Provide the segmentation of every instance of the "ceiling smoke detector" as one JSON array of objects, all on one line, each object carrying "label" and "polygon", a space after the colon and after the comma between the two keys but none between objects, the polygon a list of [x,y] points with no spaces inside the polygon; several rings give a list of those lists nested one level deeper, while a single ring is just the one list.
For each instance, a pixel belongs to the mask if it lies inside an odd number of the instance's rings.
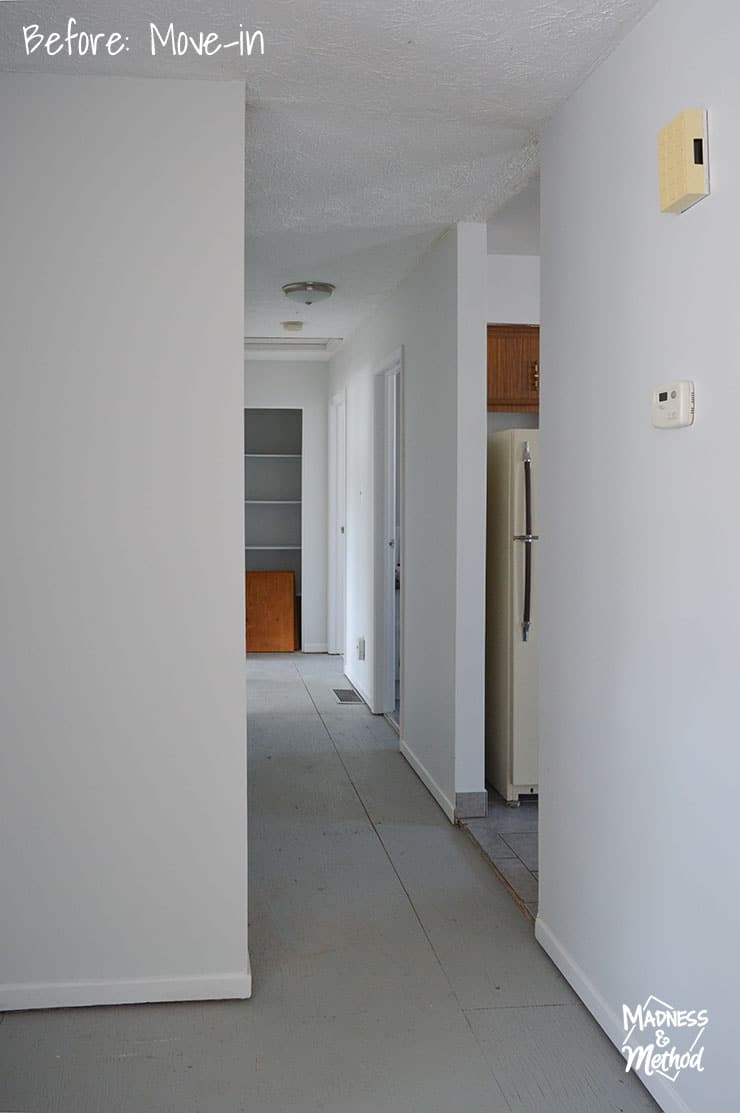
[{"label": "ceiling smoke detector", "polygon": [[335,287],[332,283],[320,282],[293,282],[283,285],[282,290],[286,297],[302,304],[308,305],[328,299],[335,292]]}]

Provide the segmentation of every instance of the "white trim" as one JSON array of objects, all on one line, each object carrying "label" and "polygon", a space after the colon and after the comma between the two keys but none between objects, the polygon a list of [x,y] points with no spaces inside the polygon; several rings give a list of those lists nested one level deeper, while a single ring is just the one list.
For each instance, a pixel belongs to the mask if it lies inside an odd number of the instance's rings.
[{"label": "white trim", "polygon": [[405,740],[400,739],[400,752],[442,809],[450,822],[455,823],[455,806],[439,786],[428,771],[411,750]]},{"label": "white trim", "polygon": [[302,650],[303,653],[312,654],[324,654],[328,653],[328,648],[327,643],[308,643]]},{"label": "white trim", "polygon": [[[301,485],[301,505],[300,509],[301,521],[301,543],[297,550],[300,554],[300,568],[301,594],[305,591],[306,584],[304,550],[303,540],[306,535],[306,524],[308,513],[305,495],[305,477],[307,473],[305,455],[306,410],[304,405],[297,406],[263,407],[267,408],[282,408],[290,410],[299,410],[301,417],[301,451],[300,455]],[[304,645],[305,635],[305,626],[306,622],[304,610],[301,606],[300,645]]]},{"label": "white trim", "polygon": [[[621,1021],[569,953],[560,943],[539,915],[535,923],[535,936],[537,940],[567,980],[614,1045],[621,1051],[624,1030]],[[656,1075],[649,1077],[638,1074],[640,1079],[659,1105],[663,1113],[696,1113],[683,1100],[671,1083]]]},{"label": "white trim", "polygon": [[400,724],[388,713],[384,713],[384,716],[383,716],[399,738],[400,740]]},{"label": "white trim", "polygon": [[233,999],[248,999],[252,993],[251,968],[243,972],[176,978],[156,977],[134,980],[89,981],[49,983],[23,983],[16,985],[0,985],[0,1012],[21,1010],[146,1003]]}]

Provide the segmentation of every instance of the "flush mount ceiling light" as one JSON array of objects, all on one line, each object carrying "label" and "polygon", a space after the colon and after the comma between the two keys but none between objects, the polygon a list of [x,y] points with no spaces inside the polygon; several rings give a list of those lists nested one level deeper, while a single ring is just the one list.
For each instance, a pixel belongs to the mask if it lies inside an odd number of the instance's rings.
[{"label": "flush mount ceiling light", "polygon": [[310,305],[316,302],[328,299],[336,289],[332,283],[320,282],[292,282],[283,286],[282,290],[286,297],[301,304]]},{"label": "flush mount ceiling light", "polygon": [[245,337],[244,344],[245,357],[254,359],[271,358],[278,354],[298,353],[307,358],[326,358],[338,350],[342,343],[342,338],[317,338],[301,336],[290,336],[283,335],[275,337],[257,337],[253,336]]}]

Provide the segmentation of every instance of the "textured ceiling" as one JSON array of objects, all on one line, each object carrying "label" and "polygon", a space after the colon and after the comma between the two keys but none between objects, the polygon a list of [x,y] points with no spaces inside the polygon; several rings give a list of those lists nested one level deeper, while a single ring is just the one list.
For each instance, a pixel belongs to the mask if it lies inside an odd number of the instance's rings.
[{"label": "textured ceiling", "polygon": [[[27,71],[121,74],[245,80],[247,88],[247,267],[245,330],[250,335],[276,335],[283,319],[302,317],[306,335],[345,335],[394,287],[443,228],[459,219],[486,219],[525,185],[537,168],[537,138],[545,120],[652,5],[653,0],[377,0],[264,0],[199,3],[130,0],[122,11],[117,0],[0,3],[0,68]],[[87,31],[118,31],[129,36],[129,51],[116,58],[25,57],[21,26],[37,22],[44,31],[63,31],[70,15]],[[151,56],[149,24],[154,21],[163,34],[171,20],[178,31],[214,31],[233,42],[241,28],[263,31],[266,54],[245,59],[232,49],[212,58]],[[330,302],[299,312],[278,291],[284,281],[315,278],[335,282],[338,292]]]}]

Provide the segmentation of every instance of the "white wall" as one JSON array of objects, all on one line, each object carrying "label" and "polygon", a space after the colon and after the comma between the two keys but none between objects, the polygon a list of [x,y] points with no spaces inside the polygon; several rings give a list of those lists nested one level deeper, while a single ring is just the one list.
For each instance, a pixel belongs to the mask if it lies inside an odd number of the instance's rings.
[{"label": "white wall", "polygon": [[488,265],[486,229],[478,224],[462,223],[457,226],[457,487],[456,586],[457,592],[455,666],[455,795],[485,791],[485,625],[487,426],[486,419],[487,371],[486,305]]},{"label": "white wall", "polygon": [[0,952],[0,1009],[97,1003],[248,995],[250,986],[247,946],[242,420],[244,94],[242,84],[3,75],[0,79],[0,146],[3,164],[0,366],[0,497],[3,507],[3,602],[0,629],[0,886],[4,932]]},{"label": "white wall", "polygon": [[[740,772],[737,688],[740,615],[737,433],[740,381],[735,353],[740,245],[740,76],[737,65],[738,6],[731,0],[707,0],[700,12],[686,0],[659,4],[557,115],[545,139],[543,155],[543,361],[541,454],[542,706],[546,719],[541,764],[540,911],[537,934],[616,1041],[621,1037],[621,1003],[637,1004],[652,993],[678,1008],[709,1010],[704,1073],[684,1072],[675,1084],[653,1085],[665,1111],[729,1113],[737,1108],[736,1053],[740,903],[736,881],[740,818],[735,803]],[[658,213],[657,131],[682,109],[708,107],[712,195],[682,216]],[[694,429],[660,432],[650,428],[650,388],[679,377],[696,380],[697,415]]]},{"label": "white wall", "polygon": [[540,256],[540,189],[539,174],[535,174],[523,188],[495,212],[488,222],[488,251],[492,256],[505,254],[519,256],[525,255]]},{"label": "white wall", "polygon": [[328,532],[327,515],[328,483],[327,466],[328,422],[328,363],[315,361],[300,361],[246,360],[244,366],[245,407],[303,408],[302,513],[302,645],[305,652],[327,652],[327,544]]},{"label": "white wall", "polygon": [[[393,351],[403,344],[404,540],[402,748],[449,815],[454,813],[456,793],[483,791],[483,656],[484,544],[476,542],[485,520],[485,286],[486,229],[483,224],[452,229],[426,253],[415,270],[343,346],[331,363],[331,393],[347,387],[347,469],[347,675],[372,704],[375,694],[373,618],[374,375]],[[358,661],[355,646],[359,636],[366,637],[366,661]],[[458,288],[469,296],[468,304],[458,302]],[[459,646],[469,619],[465,651]],[[466,722],[470,731],[460,736]]]},{"label": "white wall", "polygon": [[494,254],[488,256],[488,323],[499,323],[538,324],[540,320],[540,261],[539,256]]}]

